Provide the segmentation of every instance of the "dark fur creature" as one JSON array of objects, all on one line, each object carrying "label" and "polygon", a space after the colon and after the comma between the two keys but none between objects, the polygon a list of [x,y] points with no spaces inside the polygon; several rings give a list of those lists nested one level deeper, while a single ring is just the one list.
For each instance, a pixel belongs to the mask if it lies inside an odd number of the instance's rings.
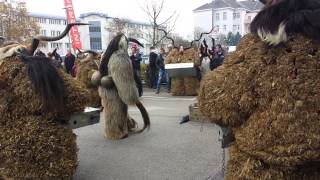
[{"label": "dark fur creature", "polygon": [[46,111],[59,111],[63,107],[64,85],[63,81],[59,74],[57,69],[53,65],[48,58],[39,56],[31,56],[21,55],[21,60],[27,65],[28,71],[28,75],[33,85],[34,90],[39,94],[43,103],[44,109]]},{"label": "dark fur creature", "polygon": [[140,101],[136,103],[137,108],[139,109],[142,115],[144,123],[144,125],[142,129],[137,131],[137,133],[143,132],[144,130],[148,128],[149,130],[150,126],[150,118],[147,111],[141,102]]},{"label": "dark fur creature", "polygon": [[[265,4],[265,8],[257,15],[251,24],[251,32],[254,34],[259,35],[261,39],[270,43],[268,44],[276,45],[287,40],[291,35],[299,33],[303,34],[305,36],[315,40],[320,41],[320,21],[318,20],[320,15],[320,0],[261,0],[261,2]],[[281,30],[281,26],[283,26],[283,30]]]},{"label": "dark fur creature", "polygon": [[107,48],[102,57],[102,58],[99,70],[102,76],[108,75],[108,66],[109,60],[111,56],[114,52],[118,50],[119,46],[119,44],[120,40],[123,35],[124,34],[119,34],[111,40]]}]

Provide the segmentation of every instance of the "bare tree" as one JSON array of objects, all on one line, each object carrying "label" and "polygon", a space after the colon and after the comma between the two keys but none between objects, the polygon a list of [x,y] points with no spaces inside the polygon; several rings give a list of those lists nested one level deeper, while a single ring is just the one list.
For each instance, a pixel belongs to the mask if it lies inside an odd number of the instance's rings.
[{"label": "bare tree", "polygon": [[151,42],[152,46],[156,46],[164,40],[165,38],[164,34],[162,32],[157,29],[160,28],[164,28],[169,33],[173,31],[178,15],[177,16],[177,11],[175,11],[165,18],[162,18],[161,15],[163,12],[164,8],[165,0],[157,1],[154,0],[150,1],[146,1],[146,3],[141,7],[142,9],[147,15],[152,26],[152,33],[151,38],[152,36],[152,40]]},{"label": "bare tree", "polygon": [[[194,34],[194,39],[199,39],[202,33],[206,31],[204,30],[200,27],[195,27],[194,29],[193,36]],[[201,43],[202,39],[201,39],[197,42],[195,42],[196,46],[200,45],[199,44],[200,41]],[[206,36],[203,36],[203,38],[206,38]]]},{"label": "bare tree", "polygon": [[179,35],[174,33],[172,33],[168,36],[172,37],[173,41],[174,39],[175,44],[181,46],[186,47],[190,46],[190,42],[182,37],[182,36]]},{"label": "bare tree", "polygon": [[35,20],[29,16],[28,15],[27,10],[25,6],[25,4],[19,4],[15,7],[10,4],[5,3],[1,2],[3,3],[0,3],[0,13],[1,33],[0,35],[4,37],[7,40],[13,41],[24,42],[28,40],[34,36],[34,35],[39,34],[39,30],[40,28]]},{"label": "bare tree", "polygon": [[128,21],[129,22],[127,19],[117,18],[113,18],[112,20],[107,27],[105,27],[106,30],[112,33],[121,33],[119,32],[125,33],[125,30],[128,25]]}]

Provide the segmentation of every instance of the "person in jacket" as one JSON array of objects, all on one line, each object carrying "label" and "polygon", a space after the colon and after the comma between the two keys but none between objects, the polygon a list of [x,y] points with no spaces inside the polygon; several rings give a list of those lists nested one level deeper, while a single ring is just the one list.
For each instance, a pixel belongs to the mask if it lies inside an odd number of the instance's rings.
[{"label": "person in jacket", "polygon": [[224,60],[225,57],[224,52],[220,44],[219,43],[216,47],[216,49],[213,57],[210,63],[210,69],[213,70],[217,68],[219,66],[223,64]]},{"label": "person in jacket", "polygon": [[66,72],[71,75],[72,73],[72,69],[74,65],[75,60],[75,56],[71,53],[71,49],[70,51],[69,49],[65,57],[65,64]]},{"label": "person in jacket", "polygon": [[160,51],[160,53],[158,57],[157,58],[156,64],[158,71],[158,72],[157,89],[156,94],[159,94],[160,92],[161,83],[163,78],[166,78],[167,89],[169,93],[170,91],[170,84],[169,77],[165,69],[165,52],[164,48],[161,48]]},{"label": "person in jacket", "polygon": [[132,53],[130,57],[132,63],[134,75],[134,77],[138,90],[140,98],[143,94],[143,90],[141,78],[141,69],[140,64],[142,60],[141,54],[140,54],[138,49],[137,46],[133,46],[132,49]]},{"label": "person in jacket", "polygon": [[149,60],[148,69],[149,83],[149,87],[152,88],[156,89],[157,83],[157,70],[156,61],[158,56],[154,47],[151,47],[150,50]]}]

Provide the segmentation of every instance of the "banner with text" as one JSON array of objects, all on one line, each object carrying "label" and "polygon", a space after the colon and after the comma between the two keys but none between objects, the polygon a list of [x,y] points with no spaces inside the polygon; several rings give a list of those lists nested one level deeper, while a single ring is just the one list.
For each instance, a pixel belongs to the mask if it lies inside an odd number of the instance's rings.
[{"label": "banner with text", "polygon": [[[70,31],[70,33],[72,41],[72,46],[74,50],[78,49],[82,49],[82,45],[80,39],[79,31],[77,26],[73,26]],[[64,6],[66,10],[67,20],[68,23],[72,23],[76,22],[76,19],[73,7],[72,0],[64,0]]]}]

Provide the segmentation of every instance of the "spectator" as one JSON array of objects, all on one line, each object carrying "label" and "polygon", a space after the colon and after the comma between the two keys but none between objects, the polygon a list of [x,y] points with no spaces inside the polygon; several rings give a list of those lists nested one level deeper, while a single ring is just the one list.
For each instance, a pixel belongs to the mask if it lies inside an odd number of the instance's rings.
[{"label": "spectator", "polygon": [[71,50],[68,50],[67,54],[66,54],[64,62],[65,64],[66,72],[71,75],[72,73],[72,69],[74,65],[75,60],[75,56],[71,53]]},{"label": "spectator", "polygon": [[225,55],[224,57],[224,52],[220,44],[219,43],[216,47],[214,55],[210,63],[210,69],[213,70],[219,66],[223,64],[224,59]]},{"label": "spectator", "polygon": [[160,53],[158,57],[157,58],[156,64],[158,71],[158,72],[157,89],[156,94],[159,94],[160,92],[161,82],[164,76],[166,78],[167,88],[168,92],[170,92],[170,82],[168,74],[165,69],[165,52],[164,48],[161,48],[160,51]]},{"label": "spectator", "polygon": [[205,47],[201,46],[200,53],[200,80],[204,77],[206,73],[210,71],[210,61],[209,54],[210,54],[209,50]]},{"label": "spectator", "polygon": [[134,74],[134,79],[135,79],[139,94],[140,98],[143,94],[143,90],[141,78],[141,71],[140,64],[142,60],[141,54],[140,54],[138,49],[137,46],[133,46],[132,49],[132,55],[130,57],[132,63]]},{"label": "spectator", "polygon": [[58,50],[56,48],[52,53],[50,52],[48,53],[48,57],[56,68],[62,68],[62,64],[61,66],[62,61],[60,55],[56,55],[59,53],[55,52]]},{"label": "spectator", "polygon": [[35,54],[35,56],[37,56],[46,57],[45,53],[44,53],[39,49],[38,48]]},{"label": "spectator", "polygon": [[152,88],[156,89],[157,83],[156,85],[157,81],[156,83],[157,77],[156,78],[157,74],[157,69],[156,62],[158,55],[157,56],[156,51],[154,47],[151,47],[150,49],[149,62],[148,69],[149,81],[150,85],[149,83],[150,88]]}]

